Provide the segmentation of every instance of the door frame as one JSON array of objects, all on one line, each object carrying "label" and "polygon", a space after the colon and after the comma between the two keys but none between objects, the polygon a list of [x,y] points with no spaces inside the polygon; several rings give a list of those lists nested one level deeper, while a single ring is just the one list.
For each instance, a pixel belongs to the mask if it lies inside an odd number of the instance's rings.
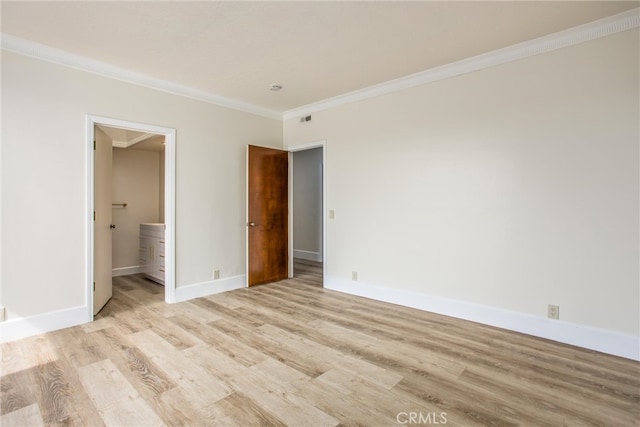
[{"label": "door frame", "polygon": [[327,211],[327,157],[326,153],[327,149],[327,140],[319,140],[311,142],[297,145],[292,145],[285,148],[289,153],[289,212],[289,277],[292,278],[294,274],[293,261],[293,202],[293,153],[316,148],[322,148],[322,245],[323,279],[323,288],[327,275]]},{"label": "door frame", "polygon": [[99,125],[149,133],[164,135],[165,139],[165,172],[164,185],[165,203],[165,302],[170,303],[175,303],[175,157],[176,129],[92,115],[86,115],[86,179],[87,202],[85,215],[86,221],[86,286],[85,301],[89,323],[94,320],[93,309],[94,254],[94,230],[93,213],[95,205],[94,195],[95,171],[93,148],[95,136],[95,126]]}]

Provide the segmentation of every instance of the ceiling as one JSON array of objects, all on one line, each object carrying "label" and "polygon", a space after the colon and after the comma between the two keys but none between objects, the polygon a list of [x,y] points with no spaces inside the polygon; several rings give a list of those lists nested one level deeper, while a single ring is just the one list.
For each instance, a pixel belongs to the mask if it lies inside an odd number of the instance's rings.
[{"label": "ceiling", "polygon": [[[281,113],[292,109],[569,28],[638,7],[640,2],[594,1],[499,1],[495,2],[475,1],[354,1],[291,1],[287,2],[207,1],[145,1],[123,2],[104,1],[40,2],[2,0],[1,5],[1,28],[4,33],[100,61],[142,74]],[[281,92],[269,91],[269,84],[283,85]]]},{"label": "ceiling", "polygon": [[147,133],[120,128],[98,125],[97,127],[103,131],[112,141],[112,147],[133,150],[158,151],[164,151],[165,145],[164,146],[165,139],[164,135],[162,135]]}]

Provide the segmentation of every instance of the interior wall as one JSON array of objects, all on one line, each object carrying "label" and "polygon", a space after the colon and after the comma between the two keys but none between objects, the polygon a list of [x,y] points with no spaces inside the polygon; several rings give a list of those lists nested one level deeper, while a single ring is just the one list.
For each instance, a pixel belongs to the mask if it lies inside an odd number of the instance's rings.
[{"label": "interior wall", "polygon": [[293,152],[293,257],[322,262],[322,148]]},{"label": "interior wall", "polygon": [[113,203],[126,203],[127,207],[114,207],[112,221],[117,226],[113,231],[112,245],[113,257],[113,268],[139,267],[139,224],[144,223],[160,223],[159,201],[160,197],[160,152],[142,150],[119,148],[114,147],[112,172],[113,184]]},{"label": "interior wall", "polygon": [[250,114],[80,71],[3,50],[1,71],[2,103],[2,245],[2,293],[8,320],[84,306],[87,286],[87,243],[88,213],[87,164],[88,148],[86,122],[87,114],[162,126],[176,129],[176,284],[178,288],[211,280],[213,267],[220,269],[221,278],[245,275],[245,164],[247,144],[282,148],[282,121]]},{"label": "interior wall", "polygon": [[[560,305],[560,319],[571,323],[638,336],[640,327],[639,252],[639,33],[636,29],[476,72],[314,113],[312,122],[301,124],[297,118],[284,122],[285,147],[327,139],[328,207],[335,210],[335,219],[328,221],[328,283],[349,282],[354,287],[378,286],[546,318],[548,304]],[[358,271],[358,282],[351,282],[352,271]]]}]

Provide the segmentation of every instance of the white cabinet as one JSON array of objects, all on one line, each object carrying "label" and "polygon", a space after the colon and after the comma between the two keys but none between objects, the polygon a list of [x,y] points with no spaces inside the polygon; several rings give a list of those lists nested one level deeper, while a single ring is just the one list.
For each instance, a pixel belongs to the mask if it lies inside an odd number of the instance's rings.
[{"label": "white cabinet", "polygon": [[143,273],[150,279],[160,284],[164,285],[165,269],[165,256],[164,247],[165,225],[156,223],[144,223],[140,225],[140,263]]}]

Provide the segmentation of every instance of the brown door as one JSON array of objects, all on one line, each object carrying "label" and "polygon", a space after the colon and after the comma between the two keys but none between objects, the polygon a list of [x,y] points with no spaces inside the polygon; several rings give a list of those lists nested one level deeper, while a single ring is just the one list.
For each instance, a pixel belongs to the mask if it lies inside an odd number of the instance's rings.
[{"label": "brown door", "polygon": [[249,286],[282,280],[288,278],[288,152],[280,150],[254,146],[248,146],[248,155],[248,282]]}]

